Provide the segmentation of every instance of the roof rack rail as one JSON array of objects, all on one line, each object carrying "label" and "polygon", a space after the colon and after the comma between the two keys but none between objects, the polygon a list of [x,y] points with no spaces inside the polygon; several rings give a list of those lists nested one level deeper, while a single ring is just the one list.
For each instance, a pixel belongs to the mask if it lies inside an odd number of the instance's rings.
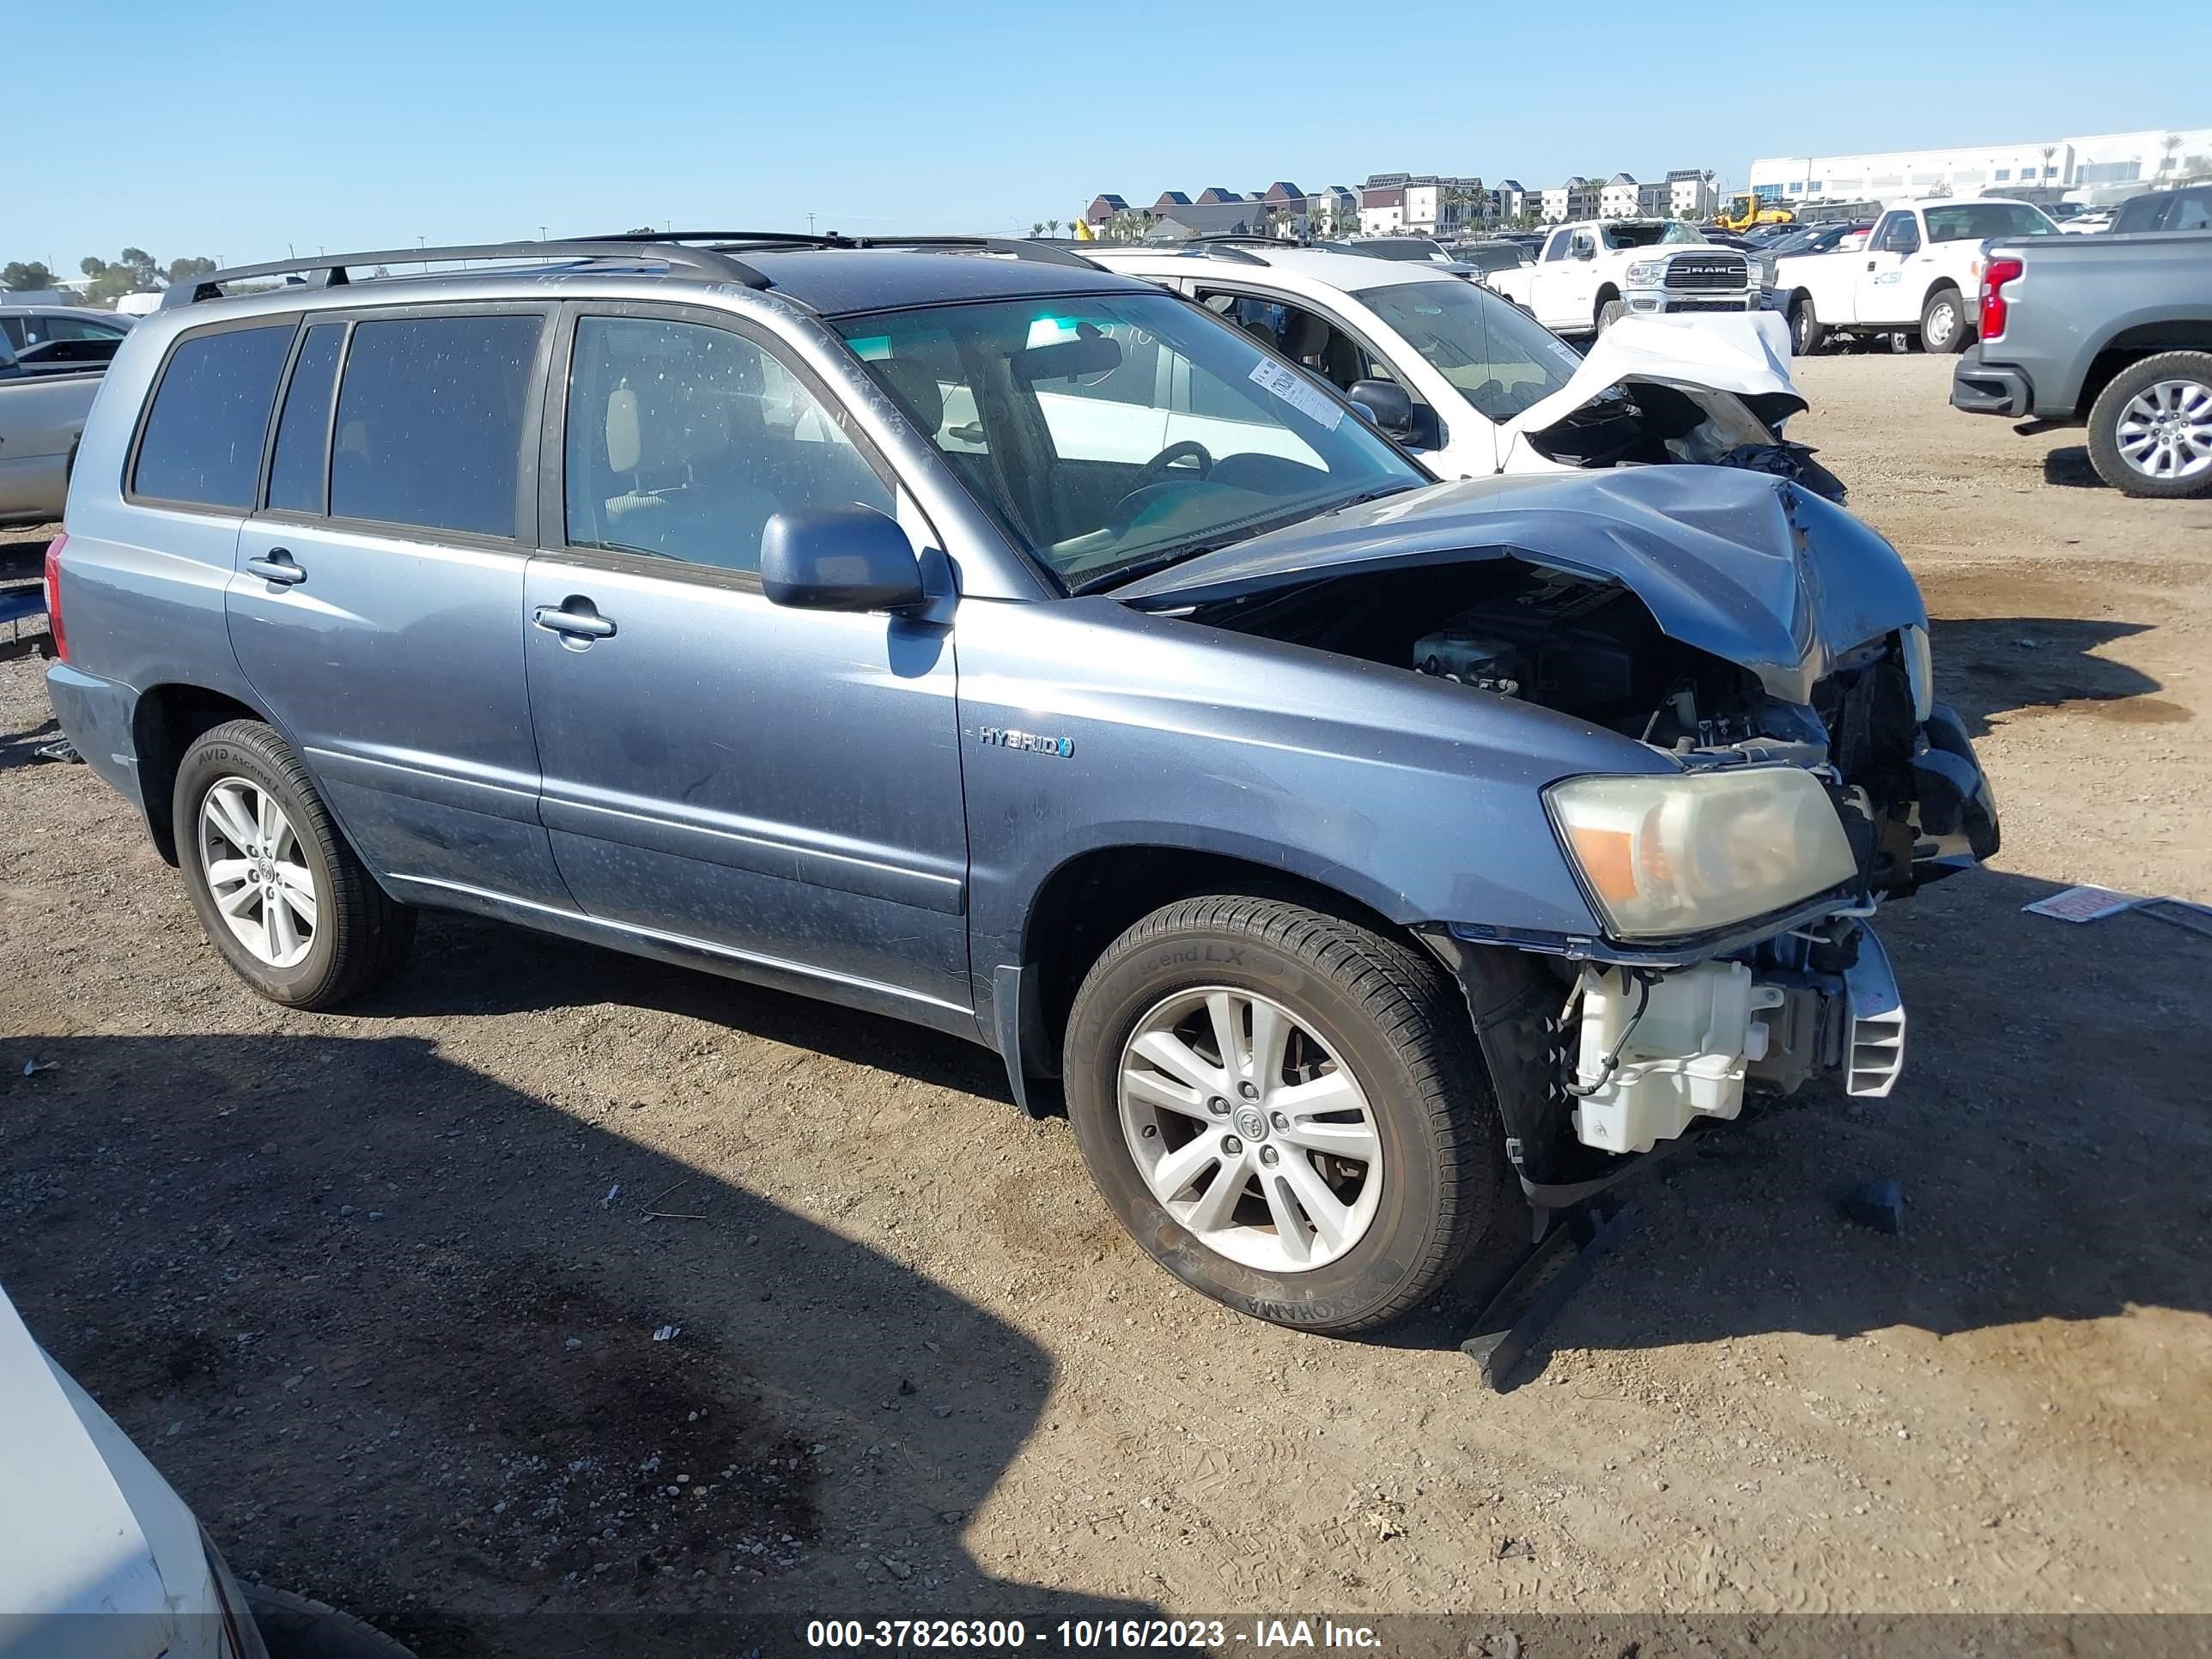
[{"label": "roof rack rail", "polygon": [[1073,249],[1027,239],[968,234],[846,234],[832,231],[817,233],[755,230],[672,231],[656,233],[626,233],[592,239],[599,242],[673,244],[705,243],[711,251],[722,252],[752,247],[766,250],[779,246],[830,249],[974,249],[1038,263],[1096,270],[1100,268]]},{"label": "roof rack rail", "polygon": [[477,259],[565,259],[649,256],[665,262],[670,269],[765,290],[771,286],[769,278],[754,268],[720,250],[689,247],[666,239],[641,236],[499,243],[389,250],[318,256],[226,269],[173,286],[164,293],[163,307],[221,299],[223,284],[257,278],[313,273],[319,278],[307,286],[334,287],[352,285],[349,268]]}]

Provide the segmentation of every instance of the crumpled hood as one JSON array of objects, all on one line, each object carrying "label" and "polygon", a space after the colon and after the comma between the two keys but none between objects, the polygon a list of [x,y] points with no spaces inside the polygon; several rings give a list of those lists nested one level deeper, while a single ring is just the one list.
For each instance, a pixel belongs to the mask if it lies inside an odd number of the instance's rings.
[{"label": "crumpled hood", "polygon": [[1192,559],[1114,591],[1114,598],[1152,611],[1179,609],[1332,577],[1457,560],[1514,558],[1583,576],[1614,579],[1640,596],[1665,634],[1752,671],[1772,696],[1802,705],[1840,653],[1905,624],[1925,626],[1926,611],[1916,583],[1893,547],[1849,513],[1780,478],[1727,468],[1676,465],[1487,478],[1440,484],[1355,506]]},{"label": "crumpled hood", "polygon": [[1674,316],[1623,316],[1594,340],[1566,385],[1505,423],[1508,434],[1541,433],[1626,380],[1641,380],[1667,385],[1685,392],[1734,394],[1754,418],[1770,425],[1808,406],[1790,375],[1790,341],[1787,325],[1778,314],[1763,311],[1740,314],[1698,313]]}]

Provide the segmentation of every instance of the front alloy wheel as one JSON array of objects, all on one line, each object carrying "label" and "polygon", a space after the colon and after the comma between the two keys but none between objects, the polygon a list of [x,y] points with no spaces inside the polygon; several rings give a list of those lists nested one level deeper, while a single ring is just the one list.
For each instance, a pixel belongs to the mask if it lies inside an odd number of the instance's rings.
[{"label": "front alloy wheel", "polygon": [[313,874],[304,856],[296,830],[274,796],[247,778],[233,775],[220,779],[208,792],[202,803],[198,852],[211,897],[231,933],[257,959],[273,968],[289,969],[303,961],[312,948],[317,923],[317,900]]},{"label": "front alloy wheel", "polygon": [[1243,1265],[1275,1273],[1304,1273],[1331,1262],[1358,1244],[1373,1222],[1383,1190],[1382,1153],[1372,1113],[1358,1081],[1322,1039],[1281,1005],[1263,994],[1225,986],[1209,986],[1171,994],[1140,1018],[1123,1050],[1118,1107],[1126,1144],[1154,1198],[1205,1247]]},{"label": "front alloy wheel", "polygon": [[1180,900],[1142,918],[1108,946],[1085,977],[1069,1012],[1062,1057],[1069,1119],[1099,1193],[1138,1245],[1183,1282],[1234,1309],[1282,1324],[1337,1334],[1371,1329],[1403,1315],[1441,1288],[1486,1230],[1507,1171],[1496,1106],[1460,988],[1413,940],[1284,898],[1219,895]]}]

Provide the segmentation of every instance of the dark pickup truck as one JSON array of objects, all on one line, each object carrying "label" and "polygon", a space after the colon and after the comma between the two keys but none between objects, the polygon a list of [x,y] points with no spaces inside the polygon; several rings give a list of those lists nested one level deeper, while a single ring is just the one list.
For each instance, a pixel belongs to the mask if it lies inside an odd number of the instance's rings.
[{"label": "dark pickup truck", "polygon": [[2212,493],[2212,231],[2068,236],[1992,241],[1985,251],[1980,292],[1979,337],[1955,368],[1951,404],[1964,411],[2087,425],[2092,463],[2105,483],[2130,495],[2178,498]]}]

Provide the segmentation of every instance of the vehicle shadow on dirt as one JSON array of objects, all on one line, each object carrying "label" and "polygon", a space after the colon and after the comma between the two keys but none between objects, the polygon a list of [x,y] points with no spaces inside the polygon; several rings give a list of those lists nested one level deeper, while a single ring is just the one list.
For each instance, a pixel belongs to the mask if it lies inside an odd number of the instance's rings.
[{"label": "vehicle shadow on dirt", "polygon": [[[2194,1108],[2212,1058],[2212,939],[2136,912],[2081,925],[2023,913],[2021,906],[2062,890],[2051,882],[1981,871],[1931,888],[1881,919],[1909,1014],[1907,1073],[1889,1099],[1849,1100],[1832,1085],[1745,1113],[1625,1189],[1645,1224],[1607,1261],[1552,1330],[1557,1346],[1598,1349],[1697,1344],[1783,1330],[1844,1338],[1902,1324],[1946,1335],[1988,1328],[2112,1317],[2140,1306],[2212,1313],[2212,1255],[2203,1246],[2212,1211],[2212,1120]],[[1903,1184],[1903,1230],[1893,1236],[1844,1218],[1837,1200],[1850,1184],[1891,1178]],[[2085,1045],[2101,1057],[2094,1091],[2081,1092]],[[1541,1372],[1550,1347],[1533,1353],[1521,1380]]]},{"label": "vehicle shadow on dirt", "polygon": [[458,914],[425,911],[420,916],[418,944],[405,971],[360,1002],[355,1011],[368,1018],[531,1013],[614,1003],[727,1026],[785,1045],[996,1100],[1014,1109],[1004,1063],[980,1045],[927,1028],[732,980],[708,972],[637,957]]},{"label": "vehicle shadow on dirt", "polygon": [[1037,1423],[1054,1376],[1049,1358],[1011,1327],[910,1268],[711,1174],[444,1059],[422,1039],[271,1036],[9,1038],[0,1081],[0,1278],[39,1340],[117,1417],[198,1512],[240,1574],[340,1604],[412,1643],[422,1657],[648,1651],[672,1656],[793,1649],[805,1619],[957,1611],[963,1617],[1136,1617],[1150,1608],[994,1578],[963,1547],[963,1527]]},{"label": "vehicle shadow on dirt", "polygon": [[1989,732],[1992,717],[2028,711],[2064,709],[2125,726],[2175,723],[2191,718],[2179,704],[2150,695],[2164,689],[2160,682],[2127,665],[2100,654],[2100,649],[2150,630],[2149,623],[2042,617],[2008,617],[1949,620],[1931,617],[1931,643],[1937,670],[1937,696],[1956,708],[1972,738]]}]

